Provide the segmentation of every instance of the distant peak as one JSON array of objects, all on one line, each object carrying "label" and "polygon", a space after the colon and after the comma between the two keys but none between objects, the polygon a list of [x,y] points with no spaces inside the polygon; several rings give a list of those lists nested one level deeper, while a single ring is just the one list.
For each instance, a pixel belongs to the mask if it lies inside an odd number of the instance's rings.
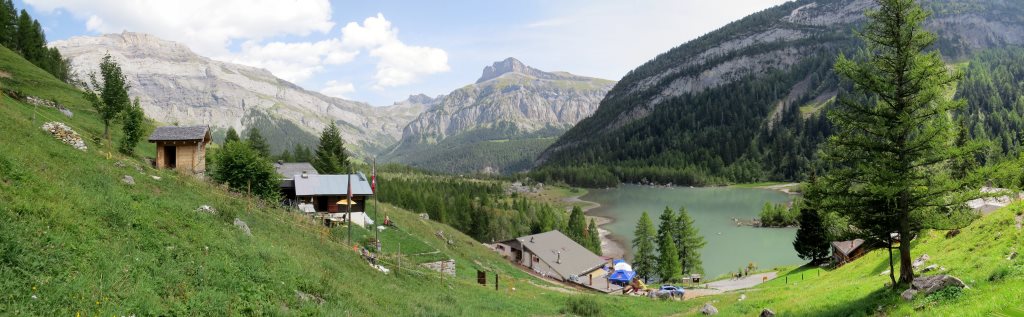
[{"label": "distant peak", "polygon": [[530,75],[536,75],[543,72],[532,68],[524,64],[520,61],[512,57],[510,57],[500,61],[496,62],[491,65],[484,68],[481,76],[477,83],[489,80],[500,76],[507,73],[520,73]]}]

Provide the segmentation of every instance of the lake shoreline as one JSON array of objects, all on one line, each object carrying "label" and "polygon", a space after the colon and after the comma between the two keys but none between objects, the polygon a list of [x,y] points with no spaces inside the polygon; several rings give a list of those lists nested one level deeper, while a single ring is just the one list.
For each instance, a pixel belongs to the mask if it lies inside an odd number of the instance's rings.
[{"label": "lake shoreline", "polygon": [[606,257],[615,258],[624,258],[627,251],[626,246],[621,237],[614,236],[612,232],[605,227],[615,221],[616,219],[606,216],[591,215],[589,211],[602,206],[598,203],[581,199],[585,194],[580,195],[568,197],[562,200],[568,203],[583,203],[587,205],[582,209],[587,218],[593,219],[598,229],[601,242],[602,255]]}]

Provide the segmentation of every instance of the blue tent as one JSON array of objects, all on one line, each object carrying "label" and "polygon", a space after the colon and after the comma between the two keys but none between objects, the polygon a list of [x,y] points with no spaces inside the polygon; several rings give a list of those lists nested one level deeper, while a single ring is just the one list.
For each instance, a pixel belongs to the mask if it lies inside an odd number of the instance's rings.
[{"label": "blue tent", "polygon": [[609,281],[616,284],[627,284],[632,281],[636,274],[633,270],[631,266],[622,259],[617,259],[613,261],[613,265],[612,272],[609,276]]}]

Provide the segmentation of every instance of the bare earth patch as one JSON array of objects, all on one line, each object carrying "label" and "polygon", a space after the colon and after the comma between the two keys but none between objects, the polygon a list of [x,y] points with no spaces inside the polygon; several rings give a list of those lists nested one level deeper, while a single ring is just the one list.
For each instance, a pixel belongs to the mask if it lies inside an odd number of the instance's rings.
[{"label": "bare earth patch", "polygon": [[10,73],[4,71],[0,71],[0,78],[12,78]]}]

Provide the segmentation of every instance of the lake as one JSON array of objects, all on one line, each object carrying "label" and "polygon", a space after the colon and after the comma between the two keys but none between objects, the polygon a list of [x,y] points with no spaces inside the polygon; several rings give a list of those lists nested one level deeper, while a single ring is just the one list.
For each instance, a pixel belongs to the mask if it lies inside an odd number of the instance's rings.
[{"label": "lake", "polygon": [[[623,185],[613,189],[594,189],[580,199],[600,203],[600,207],[588,211],[589,215],[612,218],[613,222],[603,226],[612,233],[613,238],[622,242],[629,250],[635,228],[642,212],[647,211],[656,228],[659,224],[659,217],[667,205],[677,212],[680,206],[685,207],[707,242],[701,253],[706,277],[713,277],[745,267],[750,261],[756,263],[760,269],[802,263],[791,245],[796,233],[796,228],[755,228],[747,226],[738,227],[731,218],[749,219],[756,218],[765,202],[782,203],[790,200],[791,196],[778,191],[765,189],[720,187],[712,188],[659,187],[633,185]],[[631,249],[626,255],[631,260]]]}]

